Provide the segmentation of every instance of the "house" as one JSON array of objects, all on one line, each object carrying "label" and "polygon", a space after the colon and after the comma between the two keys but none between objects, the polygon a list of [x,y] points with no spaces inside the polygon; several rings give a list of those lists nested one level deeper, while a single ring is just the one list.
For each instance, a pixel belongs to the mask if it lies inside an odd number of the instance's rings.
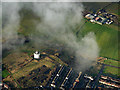
[{"label": "house", "polygon": [[89,14],[88,13],[85,17],[88,19],[93,19],[95,17],[93,15]]},{"label": "house", "polygon": [[109,77],[101,75],[102,80],[103,79],[107,79]]},{"label": "house", "polygon": [[91,80],[95,80],[91,77],[93,76],[89,76],[86,74],[85,73],[84,78],[87,78]]},{"label": "house", "polygon": [[99,82],[100,83],[111,86],[118,88],[120,88],[120,85],[110,82],[108,82],[105,80],[100,79]]}]

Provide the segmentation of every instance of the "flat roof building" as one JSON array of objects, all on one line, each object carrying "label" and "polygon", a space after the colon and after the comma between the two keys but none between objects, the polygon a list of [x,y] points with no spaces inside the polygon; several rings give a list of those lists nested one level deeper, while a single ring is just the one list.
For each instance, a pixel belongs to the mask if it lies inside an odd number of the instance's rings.
[{"label": "flat roof building", "polygon": [[36,51],[34,54],[34,59],[39,59],[40,57],[40,52]]}]

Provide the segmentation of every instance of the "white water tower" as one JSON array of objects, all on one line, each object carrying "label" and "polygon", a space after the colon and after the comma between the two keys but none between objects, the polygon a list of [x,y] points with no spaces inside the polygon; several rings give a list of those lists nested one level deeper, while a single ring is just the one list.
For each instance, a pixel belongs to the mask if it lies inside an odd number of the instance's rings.
[{"label": "white water tower", "polygon": [[34,59],[39,59],[40,57],[40,52],[36,51],[34,54]]}]

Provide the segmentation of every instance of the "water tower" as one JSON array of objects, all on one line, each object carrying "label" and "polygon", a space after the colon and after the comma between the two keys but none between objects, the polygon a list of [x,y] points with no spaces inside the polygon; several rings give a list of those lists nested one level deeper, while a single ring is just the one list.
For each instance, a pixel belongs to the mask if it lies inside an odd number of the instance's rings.
[{"label": "water tower", "polygon": [[40,57],[40,52],[36,51],[34,54],[34,59],[39,59]]}]

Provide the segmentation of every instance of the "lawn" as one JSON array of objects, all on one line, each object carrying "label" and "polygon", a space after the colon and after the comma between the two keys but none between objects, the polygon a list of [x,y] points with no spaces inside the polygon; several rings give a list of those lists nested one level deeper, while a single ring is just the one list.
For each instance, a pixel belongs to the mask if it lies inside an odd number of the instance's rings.
[{"label": "lawn", "polygon": [[11,74],[5,69],[2,71],[2,77],[5,78],[9,75]]},{"label": "lawn", "polygon": [[117,66],[117,68],[120,64],[120,62],[114,60],[108,59],[109,60],[104,60],[104,64],[112,65],[113,66]]},{"label": "lawn", "polygon": [[120,72],[119,74],[120,69],[112,67],[106,66],[103,72],[106,73],[114,75],[120,76]]},{"label": "lawn", "polygon": [[108,57],[116,59],[118,59],[118,33],[119,31],[109,27],[110,26],[103,25],[95,24],[88,22],[87,22],[82,29],[81,32],[79,32],[78,38],[82,37],[80,36],[84,37],[87,33],[92,32],[94,32],[96,36],[96,40],[98,44],[100,51],[99,55],[102,56]]}]

